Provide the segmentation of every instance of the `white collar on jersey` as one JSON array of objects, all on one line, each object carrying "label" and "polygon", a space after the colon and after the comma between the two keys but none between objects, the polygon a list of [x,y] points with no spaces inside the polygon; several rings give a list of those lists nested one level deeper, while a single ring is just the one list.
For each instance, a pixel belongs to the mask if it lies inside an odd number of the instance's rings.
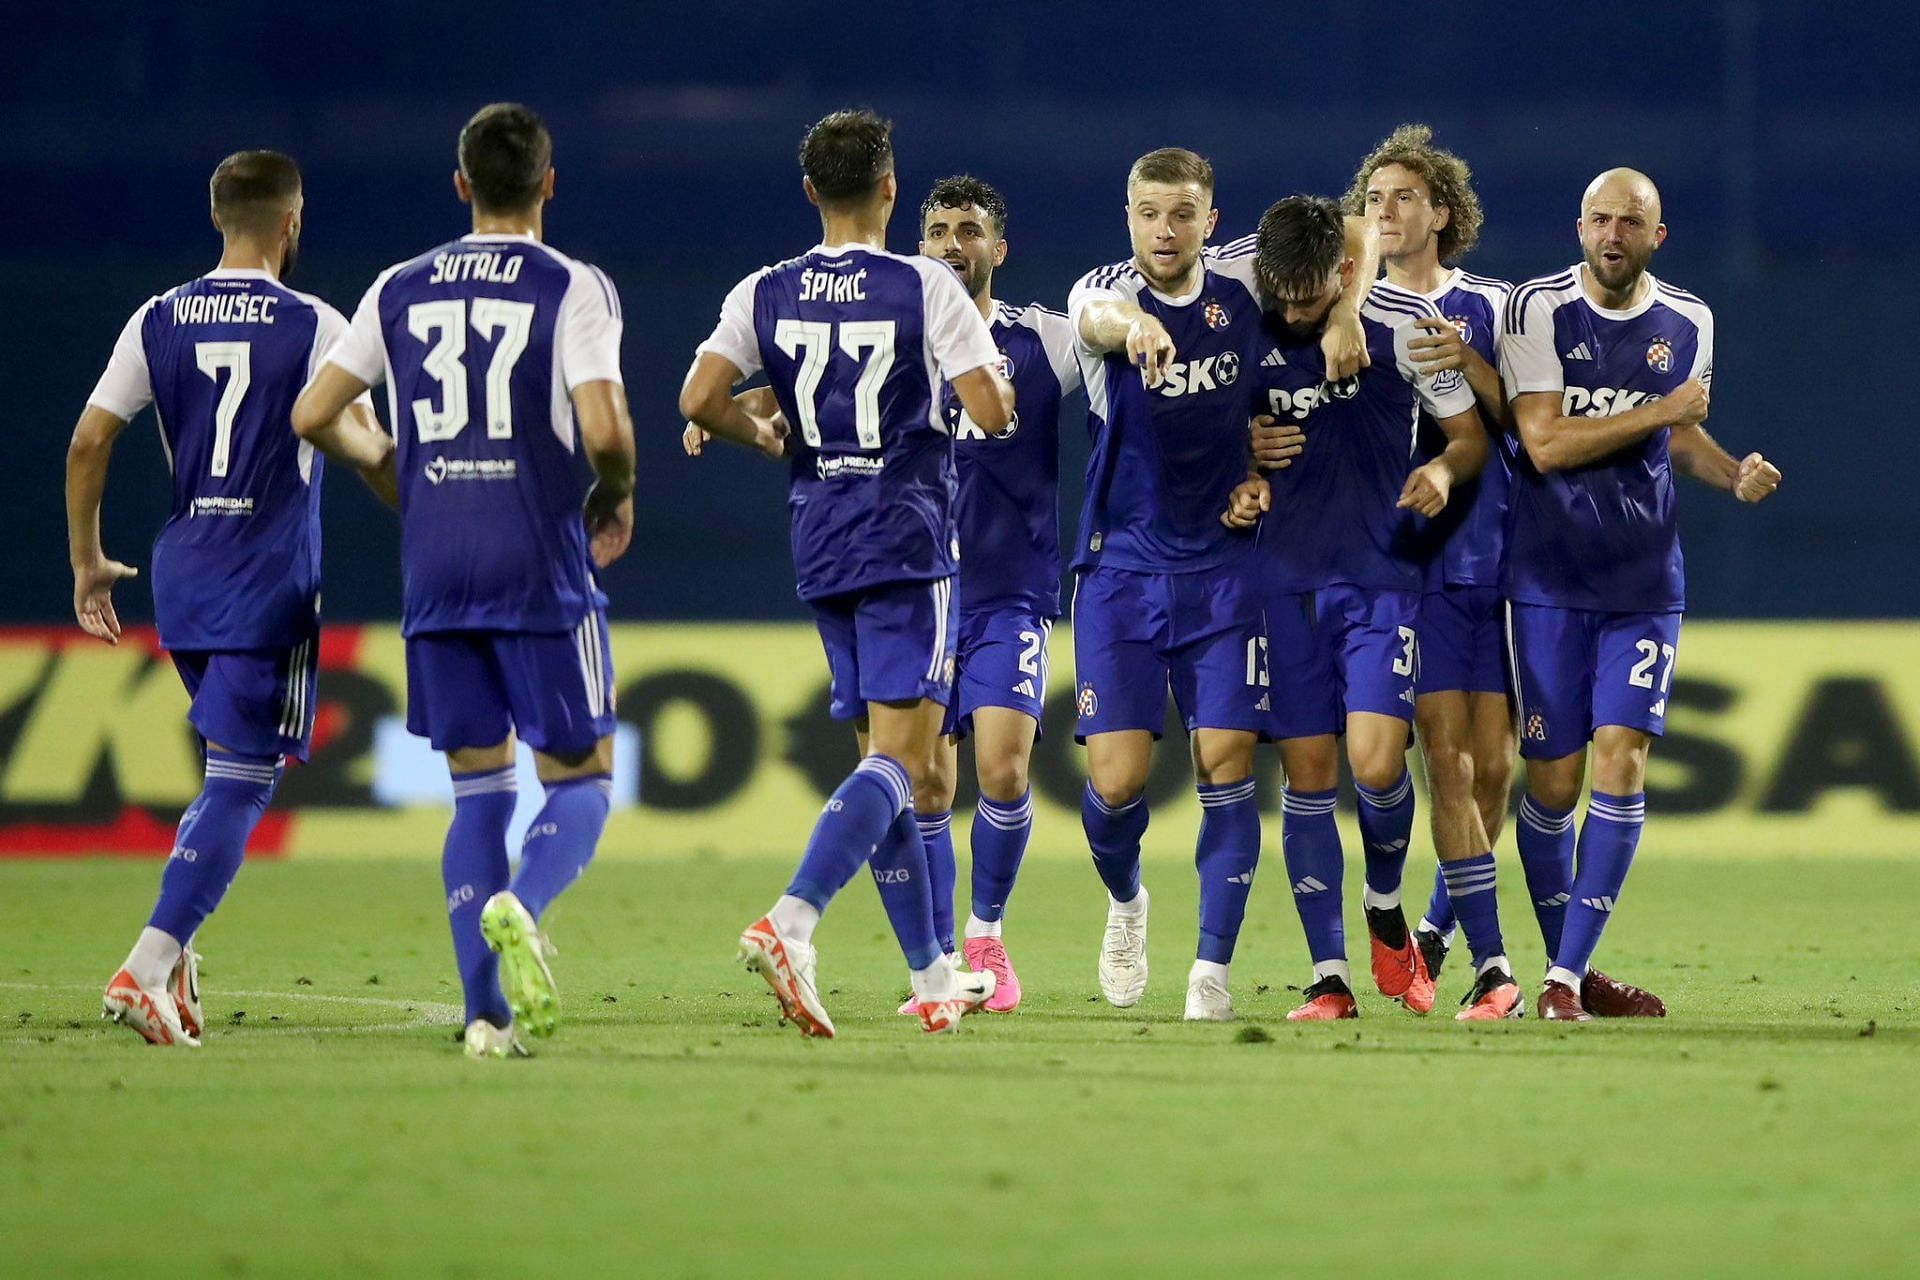
[{"label": "white collar on jersey", "polygon": [[263,268],[234,268],[218,267],[206,273],[206,278],[275,280],[275,275]]},{"label": "white collar on jersey", "polygon": [[[1457,267],[1448,270],[1434,290],[1417,294],[1428,301],[1436,303],[1455,286],[1463,273],[1461,268]],[[1384,272],[1379,281],[1391,284]],[[1404,286],[1393,286],[1399,288]]]},{"label": "white collar on jersey", "polygon": [[530,233],[470,233],[461,237],[461,241],[466,242],[495,241],[499,240],[518,241],[532,243],[536,242],[534,236]]},{"label": "white collar on jersey", "polygon": [[1576,285],[1579,289],[1582,301],[1598,315],[1611,320],[1627,320],[1635,318],[1647,311],[1658,298],[1658,281],[1649,273],[1645,273],[1646,291],[1644,298],[1632,307],[1621,310],[1608,309],[1595,302],[1585,286],[1591,272],[1583,261],[1574,268]]},{"label": "white collar on jersey", "polygon": [[817,244],[810,252],[827,256],[835,256],[852,251],[872,253],[885,253],[885,250],[869,244],[850,242],[838,245]]}]

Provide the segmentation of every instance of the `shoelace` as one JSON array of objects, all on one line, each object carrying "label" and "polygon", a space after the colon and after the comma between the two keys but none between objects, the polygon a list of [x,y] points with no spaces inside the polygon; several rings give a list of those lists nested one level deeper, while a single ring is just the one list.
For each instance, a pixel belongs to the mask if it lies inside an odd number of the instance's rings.
[{"label": "shoelace", "polygon": [[1104,939],[1104,953],[1106,957],[1117,961],[1126,958],[1124,954],[1127,950],[1140,945],[1133,922],[1123,918],[1111,918],[1107,924]]}]

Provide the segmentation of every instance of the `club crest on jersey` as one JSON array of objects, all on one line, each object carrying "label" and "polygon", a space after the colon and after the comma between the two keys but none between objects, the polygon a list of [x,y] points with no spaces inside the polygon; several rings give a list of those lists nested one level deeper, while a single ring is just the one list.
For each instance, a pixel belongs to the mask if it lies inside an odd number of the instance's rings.
[{"label": "club crest on jersey", "polygon": [[1547,735],[1543,716],[1538,713],[1533,713],[1527,717],[1523,732],[1524,738],[1529,741],[1544,742]]},{"label": "club crest on jersey", "polygon": [[1673,364],[1673,352],[1669,343],[1662,338],[1655,338],[1648,347],[1645,358],[1649,367],[1657,372],[1664,373],[1670,372]]},{"label": "club crest on jersey", "polygon": [[998,365],[1001,376],[1011,383],[1015,373],[1015,365],[1008,354],[1002,349]]},{"label": "club crest on jersey", "polygon": [[1469,317],[1458,315],[1444,317],[1448,322],[1455,329],[1463,343],[1471,343],[1472,337],[1472,327]]},{"label": "club crest on jersey", "polygon": [[1231,315],[1227,308],[1216,299],[1210,298],[1204,303],[1202,315],[1210,329],[1217,330],[1225,329],[1231,322]]},{"label": "club crest on jersey", "polygon": [[1077,703],[1078,714],[1081,719],[1091,719],[1096,715],[1098,708],[1097,696],[1093,687],[1089,684],[1083,683],[1079,688]]}]

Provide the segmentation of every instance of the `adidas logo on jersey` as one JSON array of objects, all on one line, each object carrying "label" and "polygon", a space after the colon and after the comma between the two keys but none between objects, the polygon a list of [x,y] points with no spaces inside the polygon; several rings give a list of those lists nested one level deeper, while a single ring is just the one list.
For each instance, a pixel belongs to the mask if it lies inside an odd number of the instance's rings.
[{"label": "adidas logo on jersey", "polygon": [[1261,361],[1261,368],[1282,367],[1287,363],[1283,355],[1277,348],[1268,352]]},{"label": "adidas logo on jersey", "polygon": [[1665,717],[1666,712],[1666,698],[1661,698],[1652,704],[1650,708],[1650,715]]},{"label": "adidas logo on jersey", "polygon": [[1168,365],[1163,379],[1155,389],[1164,396],[1173,397],[1227,388],[1234,384],[1238,375],[1239,355],[1229,351],[1188,362],[1177,361]]},{"label": "adidas logo on jersey", "polygon": [[1012,692],[1033,699],[1036,695],[1033,683],[1030,679],[1024,679],[1013,687]]},{"label": "adidas logo on jersey", "polygon": [[1586,343],[1583,341],[1563,355],[1563,359],[1570,361],[1591,361],[1593,357]]}]

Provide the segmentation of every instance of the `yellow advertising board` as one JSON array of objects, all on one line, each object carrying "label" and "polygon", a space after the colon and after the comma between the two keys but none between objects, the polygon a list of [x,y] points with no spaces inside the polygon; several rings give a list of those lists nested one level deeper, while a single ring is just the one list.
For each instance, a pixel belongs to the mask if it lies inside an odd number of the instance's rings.
[{"label": "yellow advertising board", "polygon": [[[1686,626],[1670,700],[1668,737],[1656,746],[1649,778],[1649,853],[1920,856],[1920,770],[1913,744],[1920,727],[1920,623],[1697,623]],[[609,856],[796,855],[820,805],[855,760],[850,729],[827,718],[825,665],[813,630],[794,624],[623,624],[612,628],[620,721],[615,808],[602,849]],[[53,629],[0,629],[0,857],[107,853],[165,855],[179,811],[199,789],[200,766],[179,681],[149,634],[130,634],[117,649]],[[404,657],[397,627],[332,627],[323,643],[315,750],[308,764],[290,769],[253,846],[258,856],[435,856],[447,818],[445,773],[423,743],[404,734]],[[1077,815],[1084,756],[1072,739],[1072,639],[1065,626],[1054,632],[1046,733],[1034,758],[1035,856],[1085,856]],[[1149,858],[1190,859],[1199,816],[1180,734],[1168,733],[1150,782]],[[1262,751],[1262,800],[1278,837],[1278,758]],[[963,747],[961,809],[973,795]],[[530,781],[522,803],[538,800]]]}]

